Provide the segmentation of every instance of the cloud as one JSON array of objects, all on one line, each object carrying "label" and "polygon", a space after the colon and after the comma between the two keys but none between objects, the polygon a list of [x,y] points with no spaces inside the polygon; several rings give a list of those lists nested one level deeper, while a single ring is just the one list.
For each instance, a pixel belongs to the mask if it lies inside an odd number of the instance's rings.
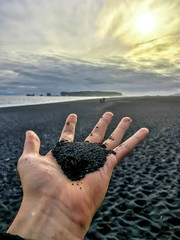
[{"label": "cloud", "polygon": [[[143,93],[164,93],[168,94],[178,91],[180,75],[180,47],[179,43],[180,39],[180,18],[179,14],[180,10],[179,0],[161,0],[157,1],[153,0],[144,1],[134,0],[131,1],[127,0],[122,1],[116,0],[51,0],[41,0],[38,4],[36,0],[2,0],[0,8],[0,82],[1,90],[0,94],[4,94],[8,92],[14,92],[17,94],[24,94],[27,90],[34,91],[38,94],[50,91],[56,95],[61,91],[96,90],[108,90],[124,92],[128,94]],[[151,12],[155,17],[155,29],[149,34],[144,35],[137,31],[136,26],[137,17],[144,12]]]},{"label": "cloud", "polygon": [[[33,93],[38,94],[49,92],[59,95],[61,91],[97,90],[112,91],[118,91],[127,94],[139,94],[142,92],[150,93],[157,92],[157,89],[161,89],[160,93],[168,91],[169,93],[174,91],[178,88],[180,83],[168,77],[149,72],[149,73],[138,72],[133,69],[129,69],[117,68],[117,66],[112,64],[108,66],[101,64],[92,65],[91,63],[80,61],[74,59],[61,56],[57,58],[32,55],[32,59],[40,59],[32,64],[30,58],[29,60],[30,64],[21,62],[19,69],[19,61],[12,61],[10,65],[13,73],[8,81],[4,79],[4,75],[0,74],[1,89],[1,91],[7,91],[9,92],[14,90],[17,94]],[[7,70],[4,72],[9,73],[9,63],[4,63],[3,65]]]},{"label": "cloud", "polygon": [[103,1],[87,0],[86,1],[80,0],[76,0],[72,1],[68,0],[60,0],[62,1],[54,0],[51,1],[47,0],[43,0],[39,3],[35,0],[12,0],[2,1],[0,10],[1,22],[2,25],[1,30],[3,34],[1,36],[1,41],[6,46],[10,45],[14,48],[18,47],[19,48],[31,50],[40,50],[41,52],[49,50],[57,52],[62,52],[77,53],[81,52],[81,49],[89,49],[89,46],[94,39],[93,32],[95,27],[94,20],[102,5]]},{"label": "cloud", "polygon": [[[110,58],[116,56],[122,57],[122,55],[129,60],[129,66],[132,66],[130,62],[135,62],[139,69],[142,69],[143,63],[142,59],[146,59],[146,64],[149,60],[149,67],[148,71],[153,69],[151,63],[155,64],[156,61],[164,60],[164,62],[172,62],[169,64],[174,64],[174,60],[179,59],[180,47],[179,43],[180,37],[180,18],[179,14],[180,10],[179,0],[172,1],[168,0],[162,1],[149,0],[149,1],[141,1],[134,0],[130,2],[129,1],[107,0],[106,3],[100,12],[97,21],[97,33],[104,41],[100,48],[96,49],[96,53],[103,58],[105,54]],[[136,30],[136,23],[138,16],[146,12],[154,15],[155,19],[155,28],[150,34],[142,34]],[[166,68],[161,69],[161,73],[167,75]],[[145,65],[146,69],[147,65]]]}]

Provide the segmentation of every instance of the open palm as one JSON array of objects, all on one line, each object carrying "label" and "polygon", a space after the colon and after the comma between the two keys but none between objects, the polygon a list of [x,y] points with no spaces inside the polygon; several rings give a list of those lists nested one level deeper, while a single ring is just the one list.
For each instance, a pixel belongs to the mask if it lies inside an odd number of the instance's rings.
[{"label": "open palm", "polygon": [[[66,217],[71,219],[72,221],[81,226],[85,233],[87,230],[96,211],[102,202],[105,196],[113,170],[117,163],[134,149],[134,147],[142,141],[148,133],[147,129],[143,128],[138,131],[121,145],[119,145],[126,131],[131,123],[131,119],[129,117],[125,117],[120,122],[112,134],[104,143],[107,149],[114,150],[116,155],[112,154],[108,156],[104,166],[99,169],[99,170],[92,173],[88,173],[84,178],[77,181],[72,181],[65,176],[53,155],[51,151],[44,156],[39,155],[40,141],[38,137],[34,132],[30,131],[27,132],[23,153],[18,162],[18,170],[23,188],[23,198],[28,198],[37,201],[44,196],[55,201],[56,201],[57,211],[62,212]],[[108,126],[113,116],[111,112],[106,112],[96,125],[90,134],[85,140],[91,142],[102,142]],[[70,114],[66,120],[66,122],[59,140],[65,140],[71,142],[74,140],[76,122],[78,117],[74,114]]]}]

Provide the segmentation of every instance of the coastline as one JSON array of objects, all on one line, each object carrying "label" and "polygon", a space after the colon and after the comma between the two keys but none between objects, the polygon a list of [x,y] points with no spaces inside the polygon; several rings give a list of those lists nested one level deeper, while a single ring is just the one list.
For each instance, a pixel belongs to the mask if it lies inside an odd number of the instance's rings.
[{"label": "coastline", "polygon": [[[109,99],[111,100],[115,100],[128,101],[128,99],[149,99],[157,98],[155,99],[172,98],[176,98],[180,97],[180,96],[171,95],[167,96],[101,96],[103,97],[96,96],[92,97],[92,96],[83,97],[79,96],[79,97],[70,96],[64,97],[58,96],[45,96],[46,99],[49,99],[44,101],[37,101],[33,102],[37,97],[39,99],[37,100],[41,100],[43,98],[39,96],[34,97],[24,96],[19,96],[24,98],[27,100],[32,99],[32,102],[30,100],[30,102],[26,101],[26,103],[14,103],[15,102],[19,101],[17,100],[13,101],[12,99],[10,103],[2,104],[1,98],[0,101],[0,109],[16,107],[22,107],[29,106],[53,104],[68,102],[85,101],[89,101],[99,99],[99,101],[104,98],[109,101]],[[58,100],[53,101],[53,98],[58,98]],[[18,96],[9,96],[12,97],[20,97]],[[7,97],[5,96],[0,96],[0,98],[3,97]]]},{"label": "coastline", "polygon": [[[45,104],[59,103],[63,102],[80,101],[98,99],[107,98],[122,98],[118,96],[112,96],[114,97],[108,96],[100,97],[96,96],[92,97],[93,96],[83,96],[85,97],[79,96],[80,97],[72,96],[73,97],[69,96],[65,97],[58,96],[48,96],[42,97],[38,96],[30,97],[32,96],[10,96],[12,99],[10,103],[7,103],[3,105],[1,102],[1,99],[0,100],[0,108],[12,107],[29,106]],[[13,101],[13,97],[16,98],[20,97],[24,99],[22,100],[21,98],[21,101],[25,100],[24,101],[27,103],[14,103],[18,101],[15,99],[13,103]],[[30,102],[26,101],[29,100],[30,100]],[[4,98],[7,96],[3,96]],[[3,97],[1,96],[0,96],[0,98]],[[41,100],[44,99],[44,101]]]}]

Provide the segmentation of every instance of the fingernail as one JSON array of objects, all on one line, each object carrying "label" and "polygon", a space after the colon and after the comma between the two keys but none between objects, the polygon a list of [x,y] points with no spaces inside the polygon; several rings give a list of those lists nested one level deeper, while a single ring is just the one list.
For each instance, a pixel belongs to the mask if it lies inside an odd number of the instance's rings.
[{"label": "fingernail", "polygon": [[107,112],[103,114],[103,116],[106,115],[110,115],[108,116],[113,117],[115,115],[111,112]]},{"label": "fingernail", "polygon": [[130,122],[132,122],[132,119],[129,117],[124,117],[123,120]]}]

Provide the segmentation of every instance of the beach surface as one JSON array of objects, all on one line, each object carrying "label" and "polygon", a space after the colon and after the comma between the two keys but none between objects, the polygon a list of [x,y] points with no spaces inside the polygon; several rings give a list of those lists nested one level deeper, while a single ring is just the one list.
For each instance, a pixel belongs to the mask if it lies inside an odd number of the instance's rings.
[{"label": "beach surface", "polygon": [[147,127],[150,132],[148,136],[131,154],[121,161],[114,171],[112,177],[107,194],[103,203],[98,211],[95,215],[90,228],[84,240],[109,240],[154,239],[163,240],[180,239],[180,126],[179,122],[180,116],[180,97],[168,96],[170,97],[155,97],[109,98],[102,104],[99,99],[28,106],[0,108],[0,150],[1,154],[0,158],[0,231],[6,231],[13,220],[19,208],[22,197],[22,190],[16,167],[18,159],[22,152],[26,131],[31,130],[35,131],[41,139],[41,147],[40,154],[45,154],[55,145],[58,140],[65,122],[66,117],[71,113],[76,113],[78,116],[75,141],[83,141],[89,134],[103,113],[109,111],[114,112],[114,117],[106,133],[105,138],[107,138],[115,128],[122,117],[128,116],[132,119],[132,123],[125,136],[124,140],[128,138],[141,127]]}]

